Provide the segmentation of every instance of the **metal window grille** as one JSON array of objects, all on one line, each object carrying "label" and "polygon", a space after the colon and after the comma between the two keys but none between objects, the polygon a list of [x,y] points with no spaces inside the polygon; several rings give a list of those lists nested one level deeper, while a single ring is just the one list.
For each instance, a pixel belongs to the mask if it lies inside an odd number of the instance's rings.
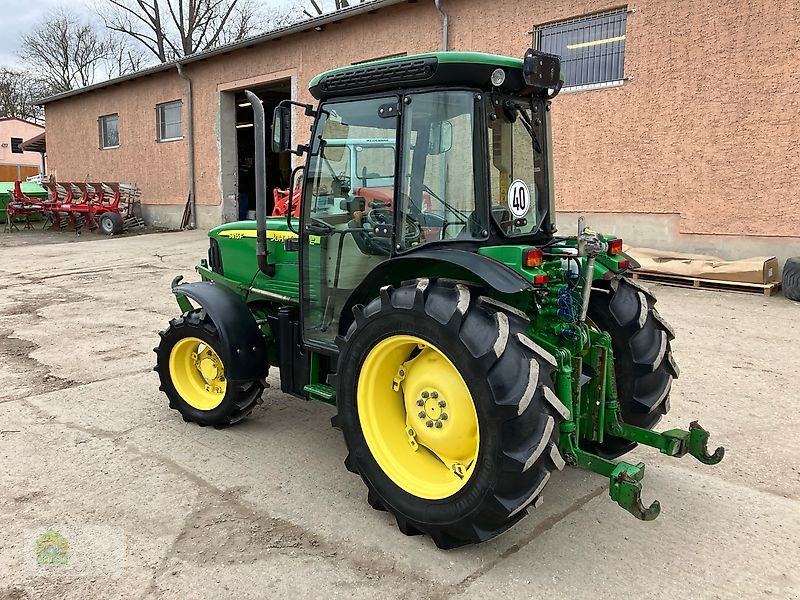
[{"label": "metal window grille", "polygon": [[627,8],[540,26],[535,29],[535,47],[542,51],[560,56],[565,88],[616,83],[621,83],[624,78],[624,60]]},{"label": "metal window grille", "polygon": [[158,119],[158,136],[159,141],[178,139],[182,137],[182,101],[176,101],[174,102],[158,105],[157,109]]},{"label": "metal window grille", "polygon": [[11,147],[11,153],[23,153],[21,146],[23,140],[22,138],[10,137]]}]

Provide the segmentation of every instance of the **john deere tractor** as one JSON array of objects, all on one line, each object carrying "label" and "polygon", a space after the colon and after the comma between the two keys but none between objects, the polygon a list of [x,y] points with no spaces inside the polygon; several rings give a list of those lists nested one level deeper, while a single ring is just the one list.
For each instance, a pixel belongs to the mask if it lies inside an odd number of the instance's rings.
[{"label": "john deere tractor", "polygon": [[[186,421],[223,428],[244,419],[260,401],[269,367],[278,367],[282,392],[332,404],[348,451],[345,466],[364,481],[370,506],[391,513],[404,535],[428,534],[441,549],[485,541],[505,531],[541,502],[548,479],[567,465],[590,470],[608,478],[610,498],[639,519],[652,520],[660,513],[658,501],[646,507],[640,499],[645,465],[614,461],[640,443],[675,458],[690,454],[705,464],[719,463],[725,450],[707,451],[708,432],[697,424],[659,433],[652,430],[669,408],[670,389],[679,372],[671,354],[672,329],[656,310],[654,294],[627,277],[636,264],[622,252],[622,239],[601,235],[580,223],[576,236],[556,235],[551,132],[551,102],[562,86],[559,58],[529,49],[522,59],[478,53],[446,52],[399,57],[327,71],[309,84],[316,106],[285,100],[275,111],[270,136],[273,150],[293,152],[304,159],[291,176],[302,187],[300,217],[267,217],[264,166],[266,128],[262,104],[248,92],[254,110],[257,169],[257,219],[221,225],[211,230],[208,257],[196,267],[202,282],[172,284],[181,313],[161,334],[156,367],[164,394]],[[309,144],[291,146],[292,116],[300,113],[313,119]]]}]

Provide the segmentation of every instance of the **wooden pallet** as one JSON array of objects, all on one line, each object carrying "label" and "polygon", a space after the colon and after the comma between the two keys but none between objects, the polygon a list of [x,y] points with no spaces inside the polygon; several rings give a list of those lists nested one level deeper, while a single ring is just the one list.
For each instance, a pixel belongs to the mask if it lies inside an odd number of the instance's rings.
[{"label": "wooden pallet", "polygon": [[726,291],[747,292],[747,293],[760,292],[767,296],[772,296],[779,291],[781,286],[780,282],[761,284],[691,277],[637,270],[632,273],[632,278],[636,280],[651,281],[667,285]]}]

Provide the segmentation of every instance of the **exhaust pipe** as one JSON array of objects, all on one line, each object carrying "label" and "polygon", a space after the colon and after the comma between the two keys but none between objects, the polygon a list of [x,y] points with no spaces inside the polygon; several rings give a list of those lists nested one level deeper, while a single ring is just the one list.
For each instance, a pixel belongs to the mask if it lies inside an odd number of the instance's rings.
[{"label": "exhaust pipe", "polygon": [[257,230],[256,249],[256,257],[259,270],[266,275],[274,278],[276,266],[268,263],[266,212],[266,176],[265,153],[265,115],[263,106],[258,96],[247,89],[245,93],[252,106],[254,114],[255,155],[256,217]]}]

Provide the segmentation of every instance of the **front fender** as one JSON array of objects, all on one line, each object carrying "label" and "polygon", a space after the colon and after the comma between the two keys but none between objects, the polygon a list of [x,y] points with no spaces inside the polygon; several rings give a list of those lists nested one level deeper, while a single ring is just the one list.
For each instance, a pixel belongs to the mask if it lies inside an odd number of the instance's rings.
[{"label": "front fender", "polygon": [[183,310],[192,309],[187,299],[193,300],[205,310],[217,329],[223,347],[214,349],[221,355],[224,364],[227,378],[232,381],[243,382],[264,379],[268,371],[267,347],[262,334],[253,316],[243,299],[227,287],[211,282],[204,282],[180,284],[177,277],[171,288]]}]

